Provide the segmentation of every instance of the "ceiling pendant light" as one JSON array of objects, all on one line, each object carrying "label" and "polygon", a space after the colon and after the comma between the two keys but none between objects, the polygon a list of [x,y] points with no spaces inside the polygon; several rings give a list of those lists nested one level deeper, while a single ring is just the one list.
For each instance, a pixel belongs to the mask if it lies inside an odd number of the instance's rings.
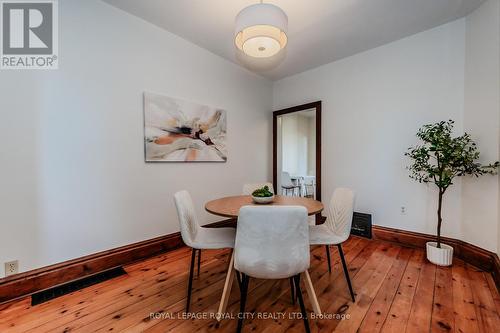
[{"label": "ceiling pendant light", "polygon": [[236,18],[235,41],[237,48],[247,55],[252,57],[261,58],[271,57],[287,46],[287,33],[288,18],[285,12],[280,8],[274,5],[260,2],[260,3],[249,6],[240,11]]}]

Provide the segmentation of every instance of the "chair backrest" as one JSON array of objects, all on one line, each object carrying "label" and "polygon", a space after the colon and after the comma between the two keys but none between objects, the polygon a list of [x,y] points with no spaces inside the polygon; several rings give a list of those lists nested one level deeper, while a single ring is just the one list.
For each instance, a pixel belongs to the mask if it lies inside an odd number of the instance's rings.
[{"label": "chair backrest", "polygon": [[178,218],[180,226],[181,235],[184,242],[187,246],[192,246],[196,237],[198,231],[199,225],[194,207],[191,196],[187,191],[183,190],[178,192],[174,194],[174,199],[177,210]]},{"label": "chair backrest", "polygon": [[294,186],[293,181],[292,183],[291,177],[289,173],[283,170],[281,180],[282,186]]},{"label": "chair backrest", "polygon": [[287,278],[305,271],[309,268],[310,262],[309,236],[306,207],[298,206],[243,206],[239,212],[234,254],[234,265],[237,270],[252,277],[266,279],[276,279]]},{"label": "chair backrest", "polygon": [[264,183],[252,183],[244,184],[242,193],[244,194],[242,195],[251,195],[255,190],[263,187],[267,185],[272,193],[274,193],[274,191],[273,184],[268,182]]},{"label": "chair backrest", "polygon": [[352,223],[355,195],[353,191],[347,188],[337,188],[334,192],[326,211],[327,215],[326,224],[331,231],[344,240],[348,238],[350,233]]},{"label": "chair backrest", "polygon": [[316,180],[315,176],[305,176],[304,179],[304,184],[307,185],[315,185],[315,178]]}]

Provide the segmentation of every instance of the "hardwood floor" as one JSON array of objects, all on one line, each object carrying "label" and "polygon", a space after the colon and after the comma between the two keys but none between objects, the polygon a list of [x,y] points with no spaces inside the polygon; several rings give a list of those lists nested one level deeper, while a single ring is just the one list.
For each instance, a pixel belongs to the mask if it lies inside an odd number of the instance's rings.
[{"label": "hardwood floor", "polygon": [[[401,247],[394,244],[353,237],[343,246],[356,296],[356,303],[352,303],[336,249],[332,248],[333,273],[328,273],[324,247],[313,248],[310,272],[323,313],[334,318],[310,319],[311,330],[317,332],[497,332],[499,325],[500,297],[491,276],[457,259],[452,267],[438,267],[426,261],[424,250]],[[191,309],[197,314],[197,318],[183,317],[190,250],[183,248],[125,267],[128,274],[33,307],[27,298],[0,307],[0,332],[191,332],[235,332],[237,319],[225,319],[219,324],[210,315],[216,312],[221,295],[229,257],[227,250],[203,251],[200,277],[195,276]],[[246,310],[256,315],[245,321],[244,332],[304,332],[302,320],[290,317],[299,312],[298,305],[291,305],[289,280],[268,281],[251,279]],[[236,316],[239,306],[239,289],[235,281],[230,297],[228,312]],[[261,316],[275,315],[275,318],[257,318],[259,312]],[[307,308],[312,310],[305,296]]]}]

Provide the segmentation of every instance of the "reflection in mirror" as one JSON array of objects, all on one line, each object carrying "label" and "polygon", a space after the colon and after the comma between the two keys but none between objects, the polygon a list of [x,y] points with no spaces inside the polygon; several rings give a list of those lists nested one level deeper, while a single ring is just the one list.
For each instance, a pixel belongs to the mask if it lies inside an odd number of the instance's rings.
[{"label": "reflection in mirror", "polygon": [[277,116],[276,122],[277,128],[276,138],[277,148],[276,156],[277,168],[277,185],[276,192],[283,195],[316,198],[316,109],[314,108]]}]

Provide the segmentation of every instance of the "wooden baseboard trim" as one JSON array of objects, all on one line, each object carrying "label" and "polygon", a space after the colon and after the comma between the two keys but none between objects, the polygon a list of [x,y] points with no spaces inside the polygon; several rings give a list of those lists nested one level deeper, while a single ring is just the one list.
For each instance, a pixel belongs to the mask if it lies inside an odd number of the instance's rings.
[{"label": "wooden baseboard trim", "polygon": [[[443,237],[442,242],[452,246],[454,249],[454,256],[463,260],[468,263],[488,272],[491,272],[497,287],[500,291],[500,261],[497,254],[460,240],[451,238]],[[379,226],[374,225],[372,230],[374,239],[377,239],[396,243],[400,245],[422,248],[426,248],[426,243],[430,241],[436,241],[436,236],[432,235]]]},{"label": "wooden baseboard trim", "polygon": [[72,281],[116,267],[121,266],[153,256],[171,250],[178,248],[184,245],[179,232],[175,233],[140,242],[93,254],[79,258],[48,266],[0,279],[0,304],[10,300],[26,296],[36,292]]},{"label": "wooden baseboard trim", "polygon": [[497,288],[500,292],[500,260],[499,256],[495,254],[494,257],[493,269],[492,269],[491,273],[496,285]]},{"label": "wooden baseboard trim", "polygon": [[[25,272],[0,279],[0,304],[50,288],[95,274],[120,266],[126,265],[141,260],[184,246],[180,233],[176,232],[171,234],[97,253],[60,263]],[[206,225],[203,227],[235,227],[236,223],[236,219],[228,219]]]},{"label": "wooden baseboard trim", "polygon": [[[72,281],[116,267],[126,265],[141,260],[184,246],[180,232],[171,234],[140,242],[93,254],[0,279],[0,304],[49,288]],[[455,256],[486,271],[491,272],[497,286],[500,290],[500,259],[496,254],[460,240],[449,238],[443,238],[443,242],[453,246]],[[373,238],[396,243],[405,246],[424,248],[427,241],[435,241],[436,237],[431,235],[379,226],[373,226]],[[205,227],[234,227],[237,223],[233,218],[205,225]]]}]

